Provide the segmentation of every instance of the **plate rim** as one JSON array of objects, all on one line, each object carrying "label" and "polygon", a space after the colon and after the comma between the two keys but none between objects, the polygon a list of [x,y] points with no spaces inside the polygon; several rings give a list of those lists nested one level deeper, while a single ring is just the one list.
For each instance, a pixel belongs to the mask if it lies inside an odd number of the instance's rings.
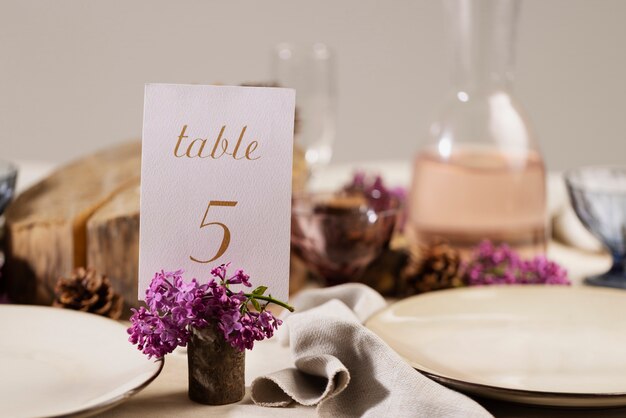
[{"label": "plate rim", "polygon": [[[144,389],[154,381],[160,374],[164,368],[165,358],[161,357],[153,360],[153,363],[158,363],[158,366],[150,376],[136,385],[122,393],[94,405],[51,415],[46,415],[42,418],[57,418],[66,417],[71,418],[88,417],[108,410],[124,402]],[[116,320],[89,312],[85,312],[71,309],[58,308],[50,306],[40,305],[6,304],[0,304],[0,311],[7,309],[42,311],[54,311],[62,314],[66,314],[82,316],[87,315],[95,320],[110,323],[125,329],[127,328],[120,320]]]},{"label": "plate rim", "polygon": [[[438,373],[397,353],[387,341],[369,326],[372,322],[386,312],[390,311],[394,306],[404,304],[422,297],[433,296],[446,292],[488,291],[511,291],[515,289],[545,289],[580,292],[620,294],[626,298],[626,292],[619,289],[601,288],[577,286],[520,285],[519,285],[492,285],[446,289],[414,295],[404,299],[395,301],[371,315],[365,322],[365,326],[379,337],[411,367],[428,378],[451,388],[480,397],[529,405],[549,406],[572,409],[588,409],[626,406],[626,391],[620,392],[561,392],[514,388],[502,386],[498,386],[461,379]],[[547,402],[530,402],[528,398],[538,399],[546,398]],[[588,403],[563,403],[567,401],[588,401]]]},{"label": "plate rim", "polygon": [[[426,371],[419,368],[413,363],[402,357],[408,364],[418,372],[436,382],[453,389],[479,397],[528,405],[534,405],[573,409],[592,409],[612,407],[623,407],[626,403],[626,392],[590,393],[558,392],[530,390],[524,389],[515,389],[465,381]],[[546,398],[546,402],[528,402],[528,398],[538,399]],[[579,402],[569,403],[563,401],[587,401],[591,403],[583,403]]]},{"label": "plate rim", "polygon": [[46,416],[46,418],[57,418],[66,417],[71,418],[88,417],[108,410],[122,403],[143,390],[158,377],[162,370],[165,362],[164,357],[158,358],[154,362],[159,364],[158,368],[147,380],[136,386],[117,396],[90,407],[57,415]]}]

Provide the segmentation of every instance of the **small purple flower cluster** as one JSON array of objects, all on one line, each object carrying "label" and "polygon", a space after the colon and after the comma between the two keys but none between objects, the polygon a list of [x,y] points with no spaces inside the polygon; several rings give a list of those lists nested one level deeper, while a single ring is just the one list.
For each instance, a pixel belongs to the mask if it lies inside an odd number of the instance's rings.
[{"label": "small purple flower cluster", "polygon": [[477,246],[471,259],[464,265],[464,280],[469,285],[514,284],[543,284],[566,285],[571,284],[567,276],[567,271],[556,263],[549,260],[545,256],[540,256],[527,260],[522,259],[519,254],[505,244],[496,246],[491,241],[483,241]]},{"label": "small purple flower cluster", "polygon": [[372,179],[367,176],[365,172],[358,171],[354,173],[351,183],[344,187],[344,191],[350,193],[362,193],[368,199],[369,203],[374,209],[379,211],[388,209],[395,204],[401,204],[406,199],[406,190],[400,187],[390,189],[386,187],[381,176],[377,175]]},{"label": "small purple flower cluster", "polygon": [[[191,328],[202,328],[214,324],[223,334],[225,339],[235,348],[241,351],[253,348],[254,342],[271,337],[282,321],[265,309],[269,303],[275,303],[292,310],[290,306],[263,294],[268,289],[261,285],[251,293],[235,292],[230,289],[230,285],[241,285],[251,287],[249,276],[241,269],[229,278],[226,271],[230,263],[213,268],[211,273],[214,278],[205,284],[199,284],[195,278],[186,283],[182,276],[183,271],[167,272],[163,271],[156,273],[146,293],[147,308],[132,309],[131,326],[128,330],[130,342],[149,357],[161,357],[171,352],[178,346],[185,346],[189,340]],[[251,304],[256,311],[250,309]]]}]

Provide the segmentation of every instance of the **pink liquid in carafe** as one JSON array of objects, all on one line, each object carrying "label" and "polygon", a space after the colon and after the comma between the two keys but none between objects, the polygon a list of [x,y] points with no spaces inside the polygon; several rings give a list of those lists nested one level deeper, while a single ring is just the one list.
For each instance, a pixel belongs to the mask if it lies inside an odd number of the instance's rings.
[{"label": "pink liquid in carafe", "polygon": [[498,243],[506,243],[526,257],[542,253],[546,251],[546,198],[544,165],[540,155],[534,151],[528,151],[518,154],[505,153],[501,151],[458,147],[445,159],[435,150],[424,150],[415,158],[414,175],[409,205],[409,234],[413,243],[421,245],[443,240],[455,247],[465,256],[472,247],[485,239]]}]

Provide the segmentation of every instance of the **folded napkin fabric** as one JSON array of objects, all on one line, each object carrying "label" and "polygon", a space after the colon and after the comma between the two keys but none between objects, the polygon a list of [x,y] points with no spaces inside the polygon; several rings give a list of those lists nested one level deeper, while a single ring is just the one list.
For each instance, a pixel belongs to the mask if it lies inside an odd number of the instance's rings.
[{"label": "folded napkin fabric", "polygon": [[303,405],[316,405],[318,414],[323,417],[487,417],[492,416],[478,404],[466,396],[448,389],[430,380],[413,369],[377,336],[362,325],[367,317],[385,305],[384,299],[369,287],[359,284],[349,284],[326,289],[318,289],[302,292],[293,302],[299,312],[286,316],[284,327],[288,331],[281,336],[288,339],[296,367],[279,371],[256,379],[252,383],[251,393],[254,403],[263,406],[280,407],[289,405],[294,401]]}]

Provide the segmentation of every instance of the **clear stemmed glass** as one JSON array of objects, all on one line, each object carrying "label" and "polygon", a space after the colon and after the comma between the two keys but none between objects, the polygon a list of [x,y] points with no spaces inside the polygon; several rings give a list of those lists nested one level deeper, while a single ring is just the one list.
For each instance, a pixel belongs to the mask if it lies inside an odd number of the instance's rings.
[{"label": "clear stemmed glass", "polygon": [[295,141],[303,150],[307,164],[313,175],[319,168],[328,164],[332,156],[332,146],[334,141],[336,128],[336,107],[335,64],[333,55],[330,49],[322,43],[308,44],[301,44],[281,43],[275,47],[272,62],[273,79],[282,87],[296,88],[296,101],[297,111]]},{"label": "clear stemmed glass", "polygon": [[600,275],[586,278],[585,283],[591,285],[626,289],[626,167],[610,166],[600,166],[596,167],[585,167],[569,171],[565,175],[565,180],[572,205],[577,215],[588,230],[602,242],[612,255],[613,259],[613,265],[609,271]]}]

